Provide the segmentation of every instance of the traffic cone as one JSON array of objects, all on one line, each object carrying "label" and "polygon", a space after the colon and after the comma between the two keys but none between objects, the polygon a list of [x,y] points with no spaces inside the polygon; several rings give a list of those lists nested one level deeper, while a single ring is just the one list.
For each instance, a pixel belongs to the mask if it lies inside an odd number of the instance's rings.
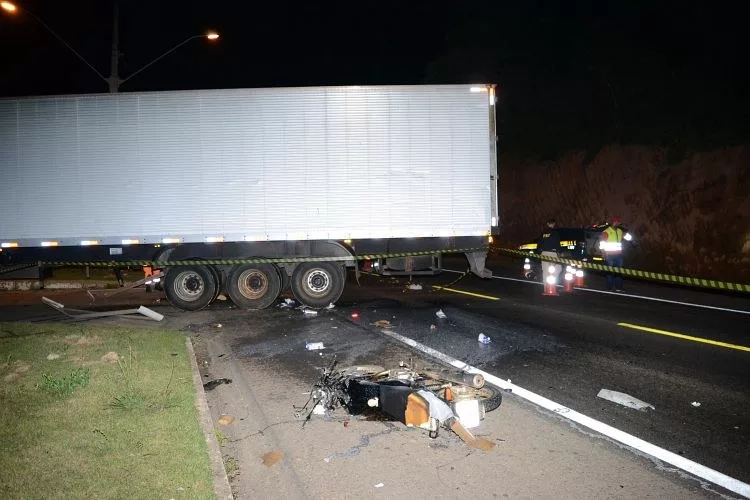
[{"label": "traffic cone", "polygon": [[555,265],[550,263],[545,262],[541,265],[549,265],[549,273],[545,279],[543,295],[548,296],[555,296],[559,295],[557,291],[557,270]]},{"label": "traffic cone", "polygon": [[579,267],[575,272],[575,286],[578,287],[583,287],[585,286],[584,281],[584,272],[583,268]]},{"label": "traffic cone", "polygon": [[574,280],[574,271],[572,266],[566,266],[564,278],[564,292],[568,293],[572,293],[574,289],[573,278]]}]

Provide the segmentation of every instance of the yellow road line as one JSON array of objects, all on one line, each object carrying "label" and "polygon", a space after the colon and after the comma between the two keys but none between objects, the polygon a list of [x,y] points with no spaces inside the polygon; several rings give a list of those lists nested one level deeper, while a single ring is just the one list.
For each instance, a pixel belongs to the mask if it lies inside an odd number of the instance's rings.
[{"label": "yellow road line", "polygon": [[744,351],[750,352],[750,347],[743,346],[697,337],[661,330],[625,323],[618,323],[618,326],[620,326],[668,336],[719,346]]},{"label": "yellow road line", "polygon": [[498,297],[491,296],[474,293],[456,289],[439,286],[434,286],[433,284],[433,288],[446,291],[462,294],[490,300],[500,300],[500,298]]}]

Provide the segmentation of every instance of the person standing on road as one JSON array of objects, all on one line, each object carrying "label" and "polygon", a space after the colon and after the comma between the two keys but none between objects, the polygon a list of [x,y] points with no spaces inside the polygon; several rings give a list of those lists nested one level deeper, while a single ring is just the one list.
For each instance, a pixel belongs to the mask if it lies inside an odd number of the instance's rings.
[{"label": "person standing on road", "polygon": [[[623,238],[630,240],[629,234],[625,233],[621,226],[621,220],[617,217],[612,217],[610,224],[601,234],[600,248],[603,254],[605,265],[612,267],[619,268],[623,268]],[[619,273],[608,273],[606,276],[607,289],[613,291],[621,292],[624,288],[622,275]]]},{"label": "person standing on road", "polygon": [[550,261],[545,261],[542,257],[557,257],[560,250],[560,235],[557,229],[557,224],[555,218],[550,218],[547,222],[544,230],[538,241],[538,245],[542,258],[542,273],[543,283],[547,283],[547,278],[551,274],[550,267],[554,271],[555,283],[557,279],[561,272],[561,264]]}]

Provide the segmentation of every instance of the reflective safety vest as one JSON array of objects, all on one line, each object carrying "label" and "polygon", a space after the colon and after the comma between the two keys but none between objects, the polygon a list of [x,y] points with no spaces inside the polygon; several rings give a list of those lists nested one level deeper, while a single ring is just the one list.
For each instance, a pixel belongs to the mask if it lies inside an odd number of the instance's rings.
[{"label": "reflective safety vest", "polygon": [[623,229],[609,226],[601,234],[600,249],[604,252],[612,254],[621,253],[622,249]]}]

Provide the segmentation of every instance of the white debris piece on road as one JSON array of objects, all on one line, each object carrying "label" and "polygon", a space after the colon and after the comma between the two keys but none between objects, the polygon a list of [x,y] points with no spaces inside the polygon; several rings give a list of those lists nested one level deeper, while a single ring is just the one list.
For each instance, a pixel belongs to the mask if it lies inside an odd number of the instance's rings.
[{"label": "white debris piece on road", "polygon": [[690,404],[694,407],[700,407],[701,405],[701,403],[696,401],[694,401]]},{"label": "white debris piece on road", "polygon": [[436,312],[436,316],[441,319],[443,319],[447,318],[447,315],[441,309]]},{"label": "white debris piece on road", "polygon": [[599,397],[606,400],[631,408],[642,411],[646,411],[648,409],[655,409],[655,407],[630,395],[620,392],[605,389],[601,389],[597,395]]},{"label": "white debris piece on road", "polygon": [[318,350],[325,349],[323,342],[310,342],[306,343],[306,349],[311,351],[314,350]]},{"label": "white debris piece on road", "polygon": [[278,307],[283,308],[293,308],[296,304],[294,300],[289,298],[285,298],[283,302],[280,303]]},{"label": "white debris piece on road", "polygon": [[304,315],[311,316],[317,316],[318,312],[317,310],[311,309],[304,309],[303,312]]},{"label": "white debris piece on road", "polygon": [[422,290],[423,288],[421,284],[409,284],[407,288],[410,290]]}]

